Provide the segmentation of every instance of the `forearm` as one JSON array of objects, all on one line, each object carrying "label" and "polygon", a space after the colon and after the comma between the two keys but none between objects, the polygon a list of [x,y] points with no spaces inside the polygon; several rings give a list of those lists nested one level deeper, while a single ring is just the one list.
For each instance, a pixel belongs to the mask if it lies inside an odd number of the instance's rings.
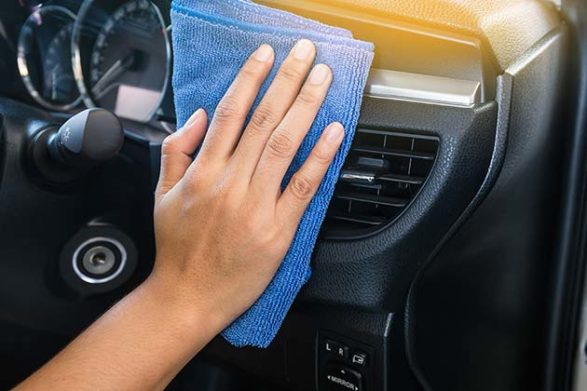
[{"label": "forearm", "polygon": [[17,390],[57,389],[64,390],[80,390],[111,389],[123,390],[138,389],[163,389],[187,362],[209,342],[223,327],[222,323],[203,305],[198,308],[197,304],[191,303],[187,309],[180,296],[170,296],[168,288],[164,288],[165,282],[151,278],[112,308],[45,366],[19,386]]}]

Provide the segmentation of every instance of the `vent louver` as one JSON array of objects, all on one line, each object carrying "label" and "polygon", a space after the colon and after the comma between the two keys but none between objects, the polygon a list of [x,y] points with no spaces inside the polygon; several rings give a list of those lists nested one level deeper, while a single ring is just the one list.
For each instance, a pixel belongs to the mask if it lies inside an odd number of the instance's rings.
[{"label": "vent louver", "polygon": [[354,141],[341,174],[327,214],[323,232],[329,236],[350,237],[367,233],[393,221],[407,207],[417,194],[427,178],[435,161],[438,147],[438,139],[434,137],[382,130],[359,128],[356,133]]}]

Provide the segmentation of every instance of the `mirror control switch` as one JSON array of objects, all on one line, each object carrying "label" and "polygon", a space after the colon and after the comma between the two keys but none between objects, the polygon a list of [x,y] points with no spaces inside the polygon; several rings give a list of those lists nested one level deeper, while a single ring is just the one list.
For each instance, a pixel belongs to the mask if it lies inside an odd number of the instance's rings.
[{"label": "mirror control switch", "polygon": [[341,343],[326,339],[324,342],[323,348],[326,353],[334,355],[340,357],[338,358],[347,359],[349,356],[349,347],[342,344]]},{"label": "mirror control switch", "polygon": [[357,352],[358,353],[354,353],[352,357],[352,363],[357,366],[362,367],[366,366],[367,361],[367,357],[365,353]]},{"label": "mirror control switch", "polygon": [[362,385],[362,378],[361,374],[353,370],[337,364],[330,364],[326,372],[326,378],[328,386],[328,391],[364,391]]}]

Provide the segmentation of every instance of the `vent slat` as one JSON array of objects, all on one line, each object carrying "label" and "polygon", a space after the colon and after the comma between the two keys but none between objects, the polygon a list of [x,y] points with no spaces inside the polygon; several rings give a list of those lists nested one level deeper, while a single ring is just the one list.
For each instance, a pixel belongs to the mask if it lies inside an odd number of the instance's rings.
[{"label": "vent slat", "polygon": [[383,217],[353,215],[333,214],[326,216],[330,219],[338,220],[356,223],[369,225],[373,226],[377,226],[383,224],[387,219]]},{"label": "vent slat", "polygon": [[428,160],[435,160],[435,154],[422,152],[412,151],[406,150],[390,149],[382,147],[360,146],[352,147],[352,150],[356,152],[368,153],[389,156],[401,157],[408,158]]},{"label": "vent slat", "polygon": [[358,128],[354,141],[342,171],[329,208],[324,229],[325,233],[334,233],[335,237],[350,238],[359,233],[369,232],[394,221],[416,196],[424,184],[432,169],[438,150],[438,139],[434,137],[376,129]]},{"label": "vent slat", "polygon": [[393,182],[400,183],[415,185],[420,185],[424,183],[424,178],[414,176],[395,174],[386,174],[376,177],[377,180]]},{"label": "vent slat", "polygon": [[370,203],[374,204],[378,204],[392,207],[401,208],[405,207],[410,200],[400,198],[381,196],[367,194],[363,194],[358,192],[352,193],[347,193],[341,192],[336,194],[335,193],[335,197],[346,200],[360,202]]},{"label": "vent slat", "polygon": [[361,134],[370,134],[391,137],[406,139],[423,140],[427,140],[437,142],[437,137],[433,136],[420,135],[414,134],[409,134],[402,132],[393,131],[389,130],[379,129],[363,128],[359,127],[356,129],[356,133]]},{"label": "vent slat", "polygon": [[342,169],[339,180],[341,182],[360,184],[374,184],[380,181],[400,183],[416,185],[420,185],[424,182],[424,178],[409,175],[405,175],[389,173],[379,175],[373,172],[369,171],[355,170],[357,169],[347,170]]},{"label": "vent slat", "polygon": [[343,169],[340,174],[339,181],[344,182],[353,183],[368,184],[372,184],[377,180],[377,175],[373,172],[352,169],[352,170],[347,169]]}]

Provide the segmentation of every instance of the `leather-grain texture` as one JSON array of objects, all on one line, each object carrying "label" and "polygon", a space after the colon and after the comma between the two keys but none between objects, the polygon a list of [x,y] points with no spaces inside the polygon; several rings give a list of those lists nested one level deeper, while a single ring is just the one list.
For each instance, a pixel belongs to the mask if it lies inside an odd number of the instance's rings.
[{"label": "leather-grain texture", "polygon": [[564,59],[568,36],[563,31],[545,42],[527,62],[508,69],[507,79],[511,78],[511,110],[506,153],[500,174],[487,197],[456,234],[448,242],[429,265],[413,292],[417,296],[416,305],[410,308],[410,348],[421,373],[429,385],[427,389],[436,391],[449,390],[505,391],[543,389],[545,369],[546,334],[553,319],[550,312],[550,301],[553,296],[550,279],[557,262],[555,255],[557,220],[560,206],[563,171],[561,165],[566,130],[563,124],[561,106],[565,73]]}]

